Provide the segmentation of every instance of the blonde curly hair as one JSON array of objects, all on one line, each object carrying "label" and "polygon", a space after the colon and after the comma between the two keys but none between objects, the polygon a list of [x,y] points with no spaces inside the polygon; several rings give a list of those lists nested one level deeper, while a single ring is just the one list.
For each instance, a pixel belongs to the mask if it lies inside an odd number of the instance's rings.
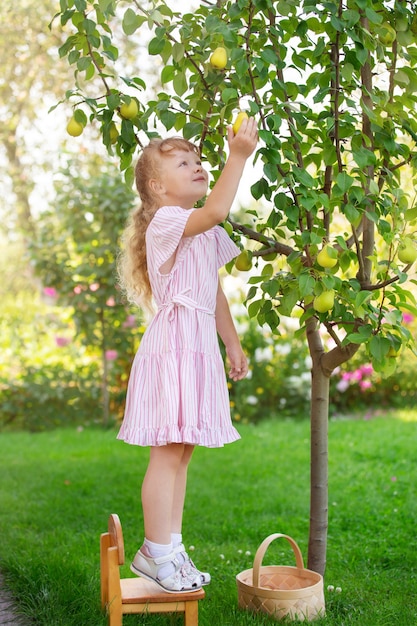
[{"label": "blonde curly hair", "polygon": [[135,172],[136,185],[141,201],[140,206],[131,213],[122,237],[122,247],[118,262],[119,283],[128,300],[148,311],[152,311],[152,292],[148,274],[145,237],[147,228],[156,212],[160,207],[159,198],[153,193],[149,184],[150,180],[160,176],[161,164],[162,159],[173,150],[183,150],[199,154],[198,148],[190,142],[180,137],[173,137],[165,139],[153,139],[144,149],[136,165]]}]

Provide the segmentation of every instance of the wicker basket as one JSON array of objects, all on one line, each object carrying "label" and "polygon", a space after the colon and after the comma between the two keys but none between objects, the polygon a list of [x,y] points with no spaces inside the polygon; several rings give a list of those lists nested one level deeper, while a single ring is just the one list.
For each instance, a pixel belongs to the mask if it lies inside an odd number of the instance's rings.
[{"label": "wicker basket", "polygon": [[[301,552],[295,541],[289,536],[278,533],[269,536],[261,543],[255,555],[253,568],[243,571],[237,575],[238,601],[239,607],[255,612],[263,612],[279,620],[287,616],[291,619],[310,621],[323,616],[325,612],[323,585],[323,579],[321,575],[304,567]],[[271,542],[278,538],[286,538],[292,546],[296,561],[296,567],[286,566],[260,566],[266,551]]]}]

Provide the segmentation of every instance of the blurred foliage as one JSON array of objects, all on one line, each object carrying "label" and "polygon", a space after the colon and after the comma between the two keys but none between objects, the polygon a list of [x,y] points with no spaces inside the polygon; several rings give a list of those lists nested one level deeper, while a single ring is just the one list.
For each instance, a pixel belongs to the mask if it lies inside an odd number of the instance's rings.
[{"label": "blurred foliage", "polygon": [[[58,305],[55,299],[32,290],[19,288],[20,292],[4,296],[0,316],[0,348],[4,357],[0,366],[0,428],[8,430],[24,429],[37,432],[63,425],[78,426],[102,424],[102,371],[100,351],[91,345],[85,345],[77,335],[71,306]],[[238,300],[231,305],[245,350],[249,356],[250,370],[248,377],[237,383],[229,383],[232,415],[236,423],[256,422],[269,417],[277,419],[296,418],[309,418],[311,386],[311,362],[305,342],[295,333],[298,326],[297,319],[280,327],[280,334],[272,334],[269,328],[260,328],[255,320],[249,319],[242,304]],[[365,415],[381,408],[404,408],[416,406],[417,388],[415,376],[415,358],[408,350],[396,355],[397,367],[395,373],[388,377],[376,373],[368,362],[365,351],[361,349],[350,362],[334,372],[331,378],[331,398],[330,417],[359,413]],[[111,362],[108,382],[110,401],[111,424],[122,419],[126,384],[122,354],[120,359]],[[137,313],[128,319],[129,326],[124,331],[126,338],[137,344],[143,331]],[[412,318],[408,322],[410,332],[416,333],[416,324]]]},{"label": "blurred foliage", "polygon": [[[233,308],[244,348],[249,357],[250,367],[248,378],[236,383],[229,383],[232,414],[235,421],[244,423],[256,422],[269,417],[278,419],[293,418],[308,418],[310,414],[311,386],[311,361],[306,344],[297,332],[299,322],[295,319],[284,322],[279,326],[279,333],[272,333],[268,327],[260,328],[256,321],[247,317],[243,306],[236,303]],[[389,377],[374,370],[369,362],[366,350],[362,347],[350,361],[334,371],[330,379],[330,403],[329,418],[353,414],[371,414],[377,410],[389,408],[414,408],[417,395],[417,384],[415,376],[416,359],[413,353],[405,349],[391,357],[395,362],[395,370]],[[410,314],[406,322],[410,333],[415,337],[417,330],[417,323]],[[332,339],[324,334],[323,343],[331,345]]]},{"label": "blurred foliage", "polygon": [[2,312],[2,342],[13,361],[3,365],[2,382],[8,388],[3,390],[3,421],[34,428],[38,419],[44,425],[54,425],[66,419],[65,415],[80,412],[82,421],[100,416],[102,423],[108,424],[122,411],[123,391],[137,344],[139,312],[126,303],[117,287],[116,263],[120,234],[135,200],[135,193],[127,188],[116,168],[95,161],[91,159],[80,169],[81,160],[72,162],[56,181],[56,198],[53,208],[40,214],[37,220],[36,234],[30,242],[31,266],[38,282],[28,277],[26,287],[4,297]]}]

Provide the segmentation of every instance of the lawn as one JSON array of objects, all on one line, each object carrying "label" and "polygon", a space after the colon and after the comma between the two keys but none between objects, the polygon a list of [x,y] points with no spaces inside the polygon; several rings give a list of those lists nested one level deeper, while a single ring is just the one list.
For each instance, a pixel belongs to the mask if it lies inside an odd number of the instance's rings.
[{"label": "lawn", "polygon": [[[99,572],[99,535],[106,530],[108,514],[117,512],[122,522],[128,561],[134,554],[142,539],[140,484],[147,463],[148,451],[116,441],[114,431],[64,429],[40,434],[16,433],[0,435],[0,527],[1,531],[0,566],[12,591],[20,598],[20,611],[41,626],[105,626],[106,620],[100,609]],[[331,420],[329,432],[329,525],[325,591],[327,616],[314,622],[319,626],[417,626],[417,454],[417,414],[398,413],[379,417]],[[239,425],[242,441],[218,450],[197,449],[190,468],[183,537],[187,546],[196,546],[191,555],[200,568],[211,572],[213,580],[200,607],[200,626],[241,626],[277,623],[269,618],[240,611],[237,607],[236,574],[252,565],[254,553],[263,538],[278,531],[293,536],[306,559],[309,516],[309,425],[307,420],[281,421],[277,419],[254,425]],[[294,557],[285,540],[274,542],[266,554],[264,564],[294,565]],[[183,622],[178,617],[153,615],[125,617],[124,625],[174,626]],[[329,585],[342,589],[328,592]],[[131,575],[126,564],[122,574]]]}]

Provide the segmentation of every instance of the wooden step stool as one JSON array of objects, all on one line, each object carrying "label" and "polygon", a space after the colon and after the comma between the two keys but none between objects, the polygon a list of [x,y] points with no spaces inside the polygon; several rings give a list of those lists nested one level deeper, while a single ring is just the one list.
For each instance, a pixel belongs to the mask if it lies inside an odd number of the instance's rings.
[{"label": "wooden step stool", "polygon": [[139,577],[120,579],[120,566],[125,563],[123,534],[121,524],[117,514],[110,514],[108,522],[108,532],[101,534],[100,541],[101,598],[102,607],[108,611],[108,626],[122,626],[123,614],[184,612],[184,626],[198,626],[198,602],[206,596],[203,589],[187,593],[170,593],[162,591],[157,585],[143,578]]}]

